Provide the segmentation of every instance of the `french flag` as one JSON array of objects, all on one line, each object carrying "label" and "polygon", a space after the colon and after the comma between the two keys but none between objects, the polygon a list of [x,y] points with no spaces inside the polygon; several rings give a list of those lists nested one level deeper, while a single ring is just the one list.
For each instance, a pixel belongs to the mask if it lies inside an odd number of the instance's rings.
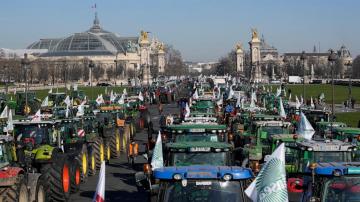
[{"label": "french flag", "polygon": [[93,202],[105,202],[105,161],[103,161],[101,165],[101,167],[99,176],[99,180],[97,185],[96,192],[93,199]]}]

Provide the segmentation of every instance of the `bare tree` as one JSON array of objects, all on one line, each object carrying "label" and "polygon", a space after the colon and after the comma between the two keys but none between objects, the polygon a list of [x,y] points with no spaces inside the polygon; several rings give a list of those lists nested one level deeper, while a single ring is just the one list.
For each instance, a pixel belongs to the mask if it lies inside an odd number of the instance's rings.
[{"label": "bare tree", "polygon": [[104,75],[104,70],[101,66],[97,65],[93,68],[92,72],[94,77],[97,81]]},{"label": "bare tree", "polygon": [[358,78],[359,80],[360,76],[360,55],[359,55],[353,60],[353,64],[352,69],[353,67],[352,74],[352,78]]}]

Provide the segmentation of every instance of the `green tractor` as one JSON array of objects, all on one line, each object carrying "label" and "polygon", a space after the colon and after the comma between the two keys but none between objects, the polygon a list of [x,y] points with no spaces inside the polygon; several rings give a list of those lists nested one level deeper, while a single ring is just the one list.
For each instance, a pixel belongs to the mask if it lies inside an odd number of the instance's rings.
[{"label": "green tractor", "polygon": [[351,143],[357,146],[357,150],[355,153],[355,160],[358,161],[360,160],[360,128],[346,127],[337,127],[333,129],[332,138],[335,139],[340,140]]},{"label": "green tractor", "polygon": [[60,106],[64,105],[64,101],[66,97],[66,94],[62,92],[61,93],[57,92],[58,93],[49,93],[48,98],[49,96],[49,106],[52,107],[56,106]]},{"label": "green tractor", "polygon": [[104,152],[105,161],[109,162],[109,161],[111,157],[111,151],[117,151],[117,146],[113,144],[110,143],[115,141],[113,141],[114,138],[116,143],[120,141],[120,136],[116,127],[116,123],[114,119],[113,114],[108,110],[100,110],[94,114],[96,114],[97,127],[97,131],[99,135],[103,140],[104,148]]},{"label": "green tractor", "polygon": [[74,103],[72,104],[76,105],[80,105],[81,103],[85,98],[86,97],[84,91],[82,90],[72,90],[70,96],[72,98]]},{"label": "green tractor", "polygon": [[[37,99],[35,93],[36,92],[29,92],[17,92],[16,95],[16,100],[17,106],[15,110],[15,114],[18,115],[31,114],[35,114],[38,109],[40,108],[41,104],[41,100]],[[27,104],[26,102],[27,99]]]},{"label": "green tractor", "polygon": [[59,122],[57,121],[31,121],[26,120],[22,121],[14,122],[14,127],[17,151],[17,154],[19,165],[29,172],[42,174],[40,180],[46,183],[43,187],[44,201],[65,201],[69,200],[70,194],[78,190],[80,185],[80,166],[76,160],[75,162],[72,156],[63,153],[60,133],[57,129]]}]

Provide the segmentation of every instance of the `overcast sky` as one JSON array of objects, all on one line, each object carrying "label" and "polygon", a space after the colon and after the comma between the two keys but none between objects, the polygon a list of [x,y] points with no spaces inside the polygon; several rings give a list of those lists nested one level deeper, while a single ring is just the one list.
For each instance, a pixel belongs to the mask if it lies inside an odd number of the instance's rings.
[{"label": "overcast sky", "polygon": [[233,48],[237,42],[242,42],[245,48],[249,49],[248,42],[251,37],[251,28],[257,28],[260,34],[265,36],[266,41],[277,48],[281,53],[288,52],[312,51],[314,46],[320,44],[321,51],[325,51],[331,48],[337,49],[343,44],[348,47],[353,56],[360,54],[360,0],[354,0],[249,0],[99,0],[95,1],[81,0],[3,0],[0,6],[0,48],[24,48],[33,42],[43,38],[64,37],[72,33],[84,31],[91,26],[94,16],[94,11],[91,7],[96,3],[100,22],[104,29],[117,33],[122,36],[135,36],[142,30],[151,31],[156,37],[180,50],[185,60],[192,61],[215,61]]}]

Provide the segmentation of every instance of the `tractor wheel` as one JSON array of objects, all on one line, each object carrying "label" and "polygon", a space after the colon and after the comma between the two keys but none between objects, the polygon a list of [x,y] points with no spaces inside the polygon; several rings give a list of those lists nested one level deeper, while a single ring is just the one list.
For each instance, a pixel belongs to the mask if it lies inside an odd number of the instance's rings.
[{"label": "tractor wheel", "polygon": [[49,201],[49,196],[46,191],[46,187],[48,187],[48,185],[43,176],[41,176],[38,181],[36,186],[35,199],[36,202],[45,202]]},{"label": "tractor wheel", "polygon": [[116,129],[116,131],[115,135],[112,136],[110,140],[110,147],[111,153],[111,157],[115,158],[119,158],[120,156],[120,133],[118,129]]},{"label": "tractor wheel", "polygon": [[[95,158],[95,163],[96,169],[100,170],[101,164],[103,160],[104,162],[105,156],[103,139],[101,137],[97,137],[97,138],[93,144],[91,146],[89,153],[92,152],[94,152]],[[89,161],[91,166],[91,158]]]},{"label": "tractor wheel", "polygon": [[93,146],[93,148],[89,153],[88,158],[89,156],[89,163],[88,165],[89,169],[88,169],[89,171],[88,172],[89,176],[94,176],[96,173],[97,168],[96,155],[96,150],[94,148]]},{"label": "tractor wheel", "polygon": [[29,195],[26,184],[24,176],[21,174],[19,174],[16,181],[12,186],[6,187],[0,189],[0,201],[5,202],[28,202],[29,200]]},{"label": "tractor wheel", "polygon": [[105,149],[105,162],[108,163],[109,163],[111,156],[111,151],[109,142],[106,142],[104,146],[106,147],[104,147]]},{"label": "tractor wheel", "polygon": [[123,148],[123,151],[126,152],[127,150],[127,142],[130,140],[131,136],[131,124],[126,124],[124,128],[124,132],[123,145],[122,144]]},{"label": "tractor wheel", "polygon": [[68,201],[70,196],[71,188],[70,180],[71,170],[70,172],[71,166],[67,156],[63,154],[61,154],[55,153],[52,158],[53,162],[51,164],[45,165],[44,166],[42,170],[43,170],[43,174],[47,183],[48,183],[47,189],[49,189],[47,191],[50,196],[50,201]]},{"label": "tractor wheel", "polygon": [[[79,191],[80,187],[81,179],[81,167],[78,161],[77,160],[73,160],[73,162],[71,162],[72,166],[71,164],[70,173],[71,193],[75,193]],[[86,163],[88,163],[87,161]]]},{"label": "tractor wheel", "polygon": [[88,163],[89,161],[88,152],[87,148],[85,144],[83,144],[81,151],[80,150],[78,154],[75,158],[79,165],[80,165],[81,177],[81,182],[86,182],[88,174]]}]

